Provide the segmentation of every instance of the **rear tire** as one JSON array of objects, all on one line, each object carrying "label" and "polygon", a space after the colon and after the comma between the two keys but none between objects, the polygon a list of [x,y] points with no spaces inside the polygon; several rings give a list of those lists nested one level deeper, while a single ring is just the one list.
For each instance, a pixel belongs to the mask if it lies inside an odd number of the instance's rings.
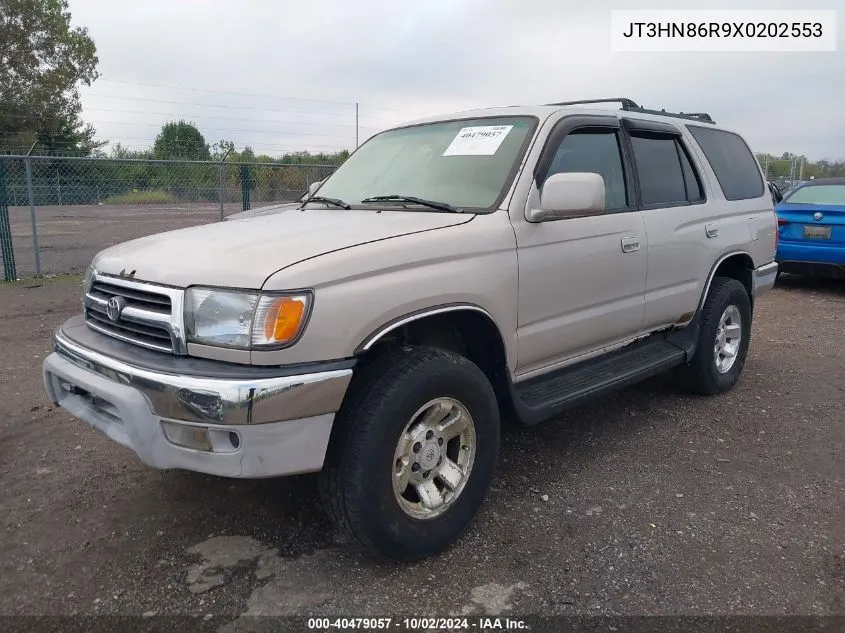
[{"label": "rear tire", "polygon": [[324,504],[335,523],[373,557],[409,561],[426,557],[446,547],[468,527],[483,502],[492,479],[498,454],[500,432],[499,411],[493,389],[483,372],[469,360],[450,351],[425,347],[407,347],[388,352],[357,373],[338,415],[319,485]]},{"label": "rear tire", "polygon": [[732,278],[716,277],[713,281],[703,307],[699,339],[695,354],[690,363],[680,368],[678,375],[681,386],[691,392],[706,395],[713,395],[730,390],[738,381],[745,363],[750,340],[752,313],[748,293],[743,284]]}]

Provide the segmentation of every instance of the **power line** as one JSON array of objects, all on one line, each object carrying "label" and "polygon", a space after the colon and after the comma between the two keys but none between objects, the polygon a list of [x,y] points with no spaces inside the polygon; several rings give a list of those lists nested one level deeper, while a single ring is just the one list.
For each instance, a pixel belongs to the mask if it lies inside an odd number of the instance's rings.
[{"label": "power line", "polygon": [[[307,121],[294,121],[275,119],[257,119],[254,117],[227,117],[197,114],[184,114],[169,112],[152,112],[132,110],[121,110],[97,108],[89,108],[88,111],[113,112],[131,114],[143,114],[178,117],[184,119],[200,119],[205,118],[209,119],[239,121],[249,121],[259,123],[279,123],[289,125],[299,125],[329,127],[355,128],[355,124],[336,124]],[[365,129],[378,129],[378,128],[370,126],[358,126]]]},{"label": "power line", "polygon": [[236,96],[243,96],[255,98],[266,98],[278,100],[287,100],[302,101],[318,103],[327,103],[339,105],[354,105],[354,102],[336,101],[321,99],[273,96],[216,90],[205,89],[190,87],[148,83],[111,79],[100,77],[99,80],[106,82],[168,89],[219,94],[226,94]]},{"label": "power line", "polygon": [[[300,132],[285,130],[279,130],[270,128],[260,129],[248,129],[202,126],[206,130],[210,130],[226,132],[252,133],[265,134],[271,133],[276,134],[281,134],[293,136],[339,137],[344,138],[354,138],[354,134],[322,134],[310,132]],[[91,120],[87,122],[99,125],[125,125],[132,126],[161,127],[161,123],[145,123],[137,121],[101,121]]]},{"label": "power line", "polygon": [[[5,138],[14,137],[28,139],[32,138],[37,135],[31,132],[23,131],[17,132],[0,132],[0,138],[7,137]],[[338,135],[330,134],[324,135],[320,134],[302,133],[303,135],[308,136],[332,138],[338,137]],[[151,142],[154,140],[149,137],[136,137],[120,136],[124,139],[130,139]],[[271,132],[275,134],[284,134],[284,132],[271,130],[259,130],[263,133]],[[272,143],[264,143],[259,140],[259,142],[266,146],[273,145]],[[277,145],[288,147],[298,147],[298,145]],[[139,125],[157,126],[157,124],[143,124],[137,123]],[[114,142],[107,139],[99,139],[109,142]],[[219,130],[226,130],[226,128],[216,128]],[[335,146],[342,147],[341,142]],[[115,122],[113,123],[121,124],[125,122]],[[291,133],[295,137],[298,133]],[[54,141],[57,142],[67,142],[65,141]],[[227,131],[239,131],[237,130],[229,130]],[[348,136],[340,138],[350,138]],[[214,144],[215,141],[209,144]]]},{"label": "power line", "polygon": [[[108,95],[100,93],[88,93],[88,96],[93,96],[101,98],[116,99],[127,101],[140,101],[154,103],[181,105],[188,105],[238,110],[252,110],[279,113],[302,114],[321,116],[330,116],[353,117],[355,112],[330,112],[314,110],[298,110],[266,108],[262,107],[194,102],[154,99],[142,97],[129,97],[117,95]],[[377,120],[381,120],[381,116],[361,114],[359,118],[364,118]]]},{"label": "power line", "polygon": [[[355,124],[336,124],[308,121],[292,121],[276,119],[257,119],[254,117],[228,117],[200,114],[188,114],[169,112],[161,112],[100,108],[87,108],[86,111],[111,112],[125,114],[138,114],[179,117],[181,119],[208,118],[220,120],[234,120],[249,121],[261,123],[269,122],[293,125],[305,125],[310,126],[333,127],[355,128]],[[47,120],[64,120],[64,117],[34,117],[30,115],[10,115],[0,115],[4,118],[35,119],[40,121]],[[373,126],[357,126],[361,129],[380,129],[379,127]],[[98,121],[85,121],[94,123]]]},{"label": "power line", "polygon": [[93,96],[101,98],[118,99],[128,101],[140,101],[154,103],[158,103],[182,105],[191,105],[205,107],[209,107],[240,110],[253,110],[284,113],[291,113],[332,116],[338,116],[349,117],[353,116],[353,112],[323,112],[315,110],[297,110],[265,108],[264,107],[206,103],[170,100],[152,99],[144,97],[113,95],[91,92],[85,96]]},{"label": "power line", "polygon": [[[191,87],[146,83],[139,82],[104,78],[100,76],[99,80],[105,82],[161,88],[175,90],[181,90],[214,94],[225,94],[235,96],[241,96],[255,98],[263,98],[276,100],[301,101],[317,103],[323,103],[352,106],[357,102],[353,101],[332,101],[332,100],[282,96],[272,95],[265,95],[206,89]],[[390,108],[361,104],[359,104],[373,110],[391,111],[417,115],[420,113],[396,108]]]}]

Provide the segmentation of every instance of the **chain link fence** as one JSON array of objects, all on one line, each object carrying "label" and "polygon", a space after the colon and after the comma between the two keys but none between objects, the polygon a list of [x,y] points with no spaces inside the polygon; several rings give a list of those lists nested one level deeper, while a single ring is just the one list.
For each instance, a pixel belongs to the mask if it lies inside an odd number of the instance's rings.
[{"label": "chain link fence", "polygon": [[771,159],[766,157],[759,159],[767,181],[772,182],[778,186],[780,190],[784,193],[796,186],[803,181],[804,161],[803,157],[798,157],[786,159]]},{"label": "chain link fence", "polygon": [[[2,253],[4,280],[35,276],[82,272],[97,252],[111,245],[147,235],[222,220],[227,214],[276,203],[297,201],[312,183],[324,179],[336,169],[336,165],[126,159],[0,155],[0,249]],[[784,191],[795,185],[804,176],[802,159],[768,159],[760,162],[768,180],[775,182]]]},{"label": "chain link fence", "polygon": [[231,213],[276,203],[296,201],[304,195],[311,183],[324,179],[336,169],[336,165],[49,157],[33,156],[0,156],[0,244],[6,281],[36,275],[64,274],[83,271],[97,252],[111,245],[146,235],[221,220]]}]

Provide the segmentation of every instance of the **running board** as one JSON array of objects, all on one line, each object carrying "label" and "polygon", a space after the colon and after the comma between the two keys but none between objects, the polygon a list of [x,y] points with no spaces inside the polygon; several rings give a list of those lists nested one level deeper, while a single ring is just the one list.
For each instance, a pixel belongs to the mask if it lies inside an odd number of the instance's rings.
[{"label": "running board", "polygon": [[618,350],[564,369],[510,385],[512,398],[517,415],[524,424],[532,425],[555,416],[565,410],[661,373],[685,362],[687,355],[681,348],[667,342],[665,336],[653,336],[643,341],[633,343]]}]

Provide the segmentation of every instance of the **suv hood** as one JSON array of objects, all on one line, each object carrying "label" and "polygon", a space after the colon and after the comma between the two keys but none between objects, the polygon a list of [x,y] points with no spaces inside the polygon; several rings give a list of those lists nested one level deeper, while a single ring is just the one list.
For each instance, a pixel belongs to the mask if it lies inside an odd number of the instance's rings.
[{"label": "suv hood", "polygon": [[134,279],[183,287],[191,285],[205,285],[259,289],[270,275],[295,263],[327,253],[374,241],[462,224],[471,220],[474,216],[423,211],[314,209],[300,210],[291,207],[278,213],[232,220],[162,233],[129,241],[103,250],[94,259],[94,265],[99,272],[116,275],[131,275]]},{"label": "suv hood", "polygon": [[285,203],[262,207],[245,211],[238,212],[232,215],[226,216],[225,220],[228,221],[243,219],[260,216],[280,213],[289,210],[297,208],[301,205],[301,201],[299,202],[295,202]]}]

